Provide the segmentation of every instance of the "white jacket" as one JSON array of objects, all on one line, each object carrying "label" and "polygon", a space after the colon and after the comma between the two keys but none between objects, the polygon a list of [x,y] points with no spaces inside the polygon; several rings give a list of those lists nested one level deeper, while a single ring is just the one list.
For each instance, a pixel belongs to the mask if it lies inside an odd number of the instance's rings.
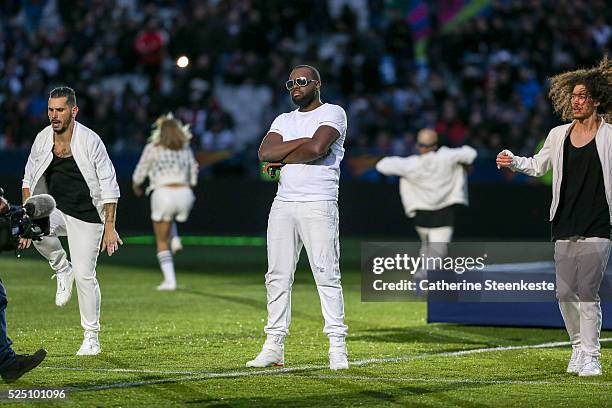
[{"label": "white jacket", "polygon": [[407,157],[390,157],[384,158],[377,163],[376,168],[381,174],[400,176],[399,186],[401,199],[406,215],[411,218],[415,216],[416,210],[438,210],[454,204],[461,204],[468,205],[467,176],[464,166],[472,163],[477,155],[477,151],[467,145],[459,148],[453,148],[441,147],[437,150],[420,155],[415,155]]},{"label": "white jacket", "polygon": [[[120,196],[120,190],[116,178],[115,170],[102,141],[96,133],[83,125],[75,121],[75,125],[70,146],[75,161],[89,188],[93,204],[100,215],[102,221],[104,221],[103,205],[109,203],[117,203]],[[36,137],[26,164],[22,188],[29,188],[32,195],[47,193],[47,188],[44,174],[53,158],[52,150],[54,143],[53,131],[51,126],[46,126]]]},{"label": "white jacket", "polygon": [[[509,168],[513,171],[518,171],[534,177],[542,176],[552,167],[553,172],[552,197],[549,221],[553,220],[559,204],[563,169],[563,150],[564,142],[570,131],[574,122],[553,128],[549,133],[541,150],[532,157],[524,157],[514,156],[511,152],[506,150],[513,159],[512,164]],[[602,119],[600,126],[595,137],[596,146],[602,168],[606,197],[610,213],[610,222],[612,222],[612,126]]]}]

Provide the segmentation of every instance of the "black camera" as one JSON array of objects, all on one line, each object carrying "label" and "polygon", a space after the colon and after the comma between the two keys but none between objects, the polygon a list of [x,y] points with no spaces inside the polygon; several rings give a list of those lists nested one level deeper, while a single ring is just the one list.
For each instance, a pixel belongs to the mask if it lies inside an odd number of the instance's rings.
[{"label": "black camera", "polygon": [[41,240],[43,236],[48,235],[50,231],[49,215],[55,206],[55,202],[51,196],[46,195],[26,203],[23,207],[8,204],[3,198],[4,191],[0,187],[0,199],[5,202],[0,204],[0,251],[9,251],[18,249],[19,243],[19,238],[37,240]]}]

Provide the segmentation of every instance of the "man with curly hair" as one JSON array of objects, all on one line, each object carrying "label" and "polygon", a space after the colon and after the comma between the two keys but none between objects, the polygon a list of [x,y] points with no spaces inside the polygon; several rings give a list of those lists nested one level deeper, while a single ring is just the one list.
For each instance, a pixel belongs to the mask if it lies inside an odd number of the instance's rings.
[{"label": "man with curly hair", "polygon": [[541,151],[532,157],[519,157],[504,149],[496,158],[497,168],[506,167],[537,178],[553,168],[552,198],[550,213],[552,239],[555,243],[555,261],[557,293],[560,308],[573,349],[567,369],[567,373],[577,373],[581,376],[602,375],[599,338],[602,320],[602,316],[598,293],[608,261],[611,245],[612,201],[612,114],[612,62],[605,57],[597,67],[564,73],[551,78],[550,96],[555,110],[563,119],[572,122],[553,128],[550,132]]}]

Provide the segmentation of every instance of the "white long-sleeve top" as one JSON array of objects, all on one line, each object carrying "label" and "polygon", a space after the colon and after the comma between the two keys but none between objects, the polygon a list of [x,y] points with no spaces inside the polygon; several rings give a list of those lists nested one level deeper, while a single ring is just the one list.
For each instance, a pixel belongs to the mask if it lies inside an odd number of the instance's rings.
[{"label": "white long-sleeve top", "polygon": [[[117,182],[115,170],[102,141],[97,133],[76,121],[70,145],[73,157],[90,191],[92,203],[97,210],[103,222],[105,218],[103,205],[109,203],[117,203],[120,196],[120,190]],[[34,141],[25,168],[22,188],[29,188],[32,195],[47,193],[47,188],[44,174],[53,158],[54,133],[50,125],[39,132]]]},{"label": "white long-sleeve top", "polygon": [[[529,157],[514,156],[511,152],[506,150],[513,159],[512,164],[509,168],[513,171],[520,172],[536,177],[544,175],[549,169],[553,169],[552,198],[549,216],[551,222],[554,218],[560,202],[563,170],[563,148],[565,140],[569,135],[575,123],[571,122],[551,129],[542,148],[536,155]],[[602,119],[595,137],[596,146],[602,168],[606,197],[610,214],[610,220],[612,224],[612,125],[607,123]]]},{"label": "white long-sleeve top", "polygon": [[187,146],[179,150],[172,150],[162,146],[149,143],[145,147],[133,174],[132,179],[133,183],[140,186],[148,176],[149,180],[149,185],[146,190],[147,194],[153,190],[164,185],[173,184],[187,184],[193,187],[197,184],[198,166],[191,148]]},{"label": "white long-sleeve top", "polygon": [[468,205],[467,182],[467,175],[463,165],[470,165],[477,156],[477,151],[467,145],[459,148],[453,148],[441,147],[437,150],[420,155],[415,155],[407,157],[390,157],[384,158],[377,163],[376,168],[381,174],[400,176],[399,188],[401,199],[406,215],[411,218],[415,216],[417,210],[438,210],[454,204],[461,204]]}]

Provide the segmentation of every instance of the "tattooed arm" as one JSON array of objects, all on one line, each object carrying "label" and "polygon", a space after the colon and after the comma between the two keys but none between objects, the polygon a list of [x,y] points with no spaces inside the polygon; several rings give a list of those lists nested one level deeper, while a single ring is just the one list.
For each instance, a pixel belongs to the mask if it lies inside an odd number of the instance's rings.
[{"label": "tattooed arm", "polygon": [[110,257],[123,243],[115,229],[116,209],[117,203],[105,203],[104,206],[104,213],[105,217],[104,224],[104,232],[102,240],[101,251],[106,250]]}]

